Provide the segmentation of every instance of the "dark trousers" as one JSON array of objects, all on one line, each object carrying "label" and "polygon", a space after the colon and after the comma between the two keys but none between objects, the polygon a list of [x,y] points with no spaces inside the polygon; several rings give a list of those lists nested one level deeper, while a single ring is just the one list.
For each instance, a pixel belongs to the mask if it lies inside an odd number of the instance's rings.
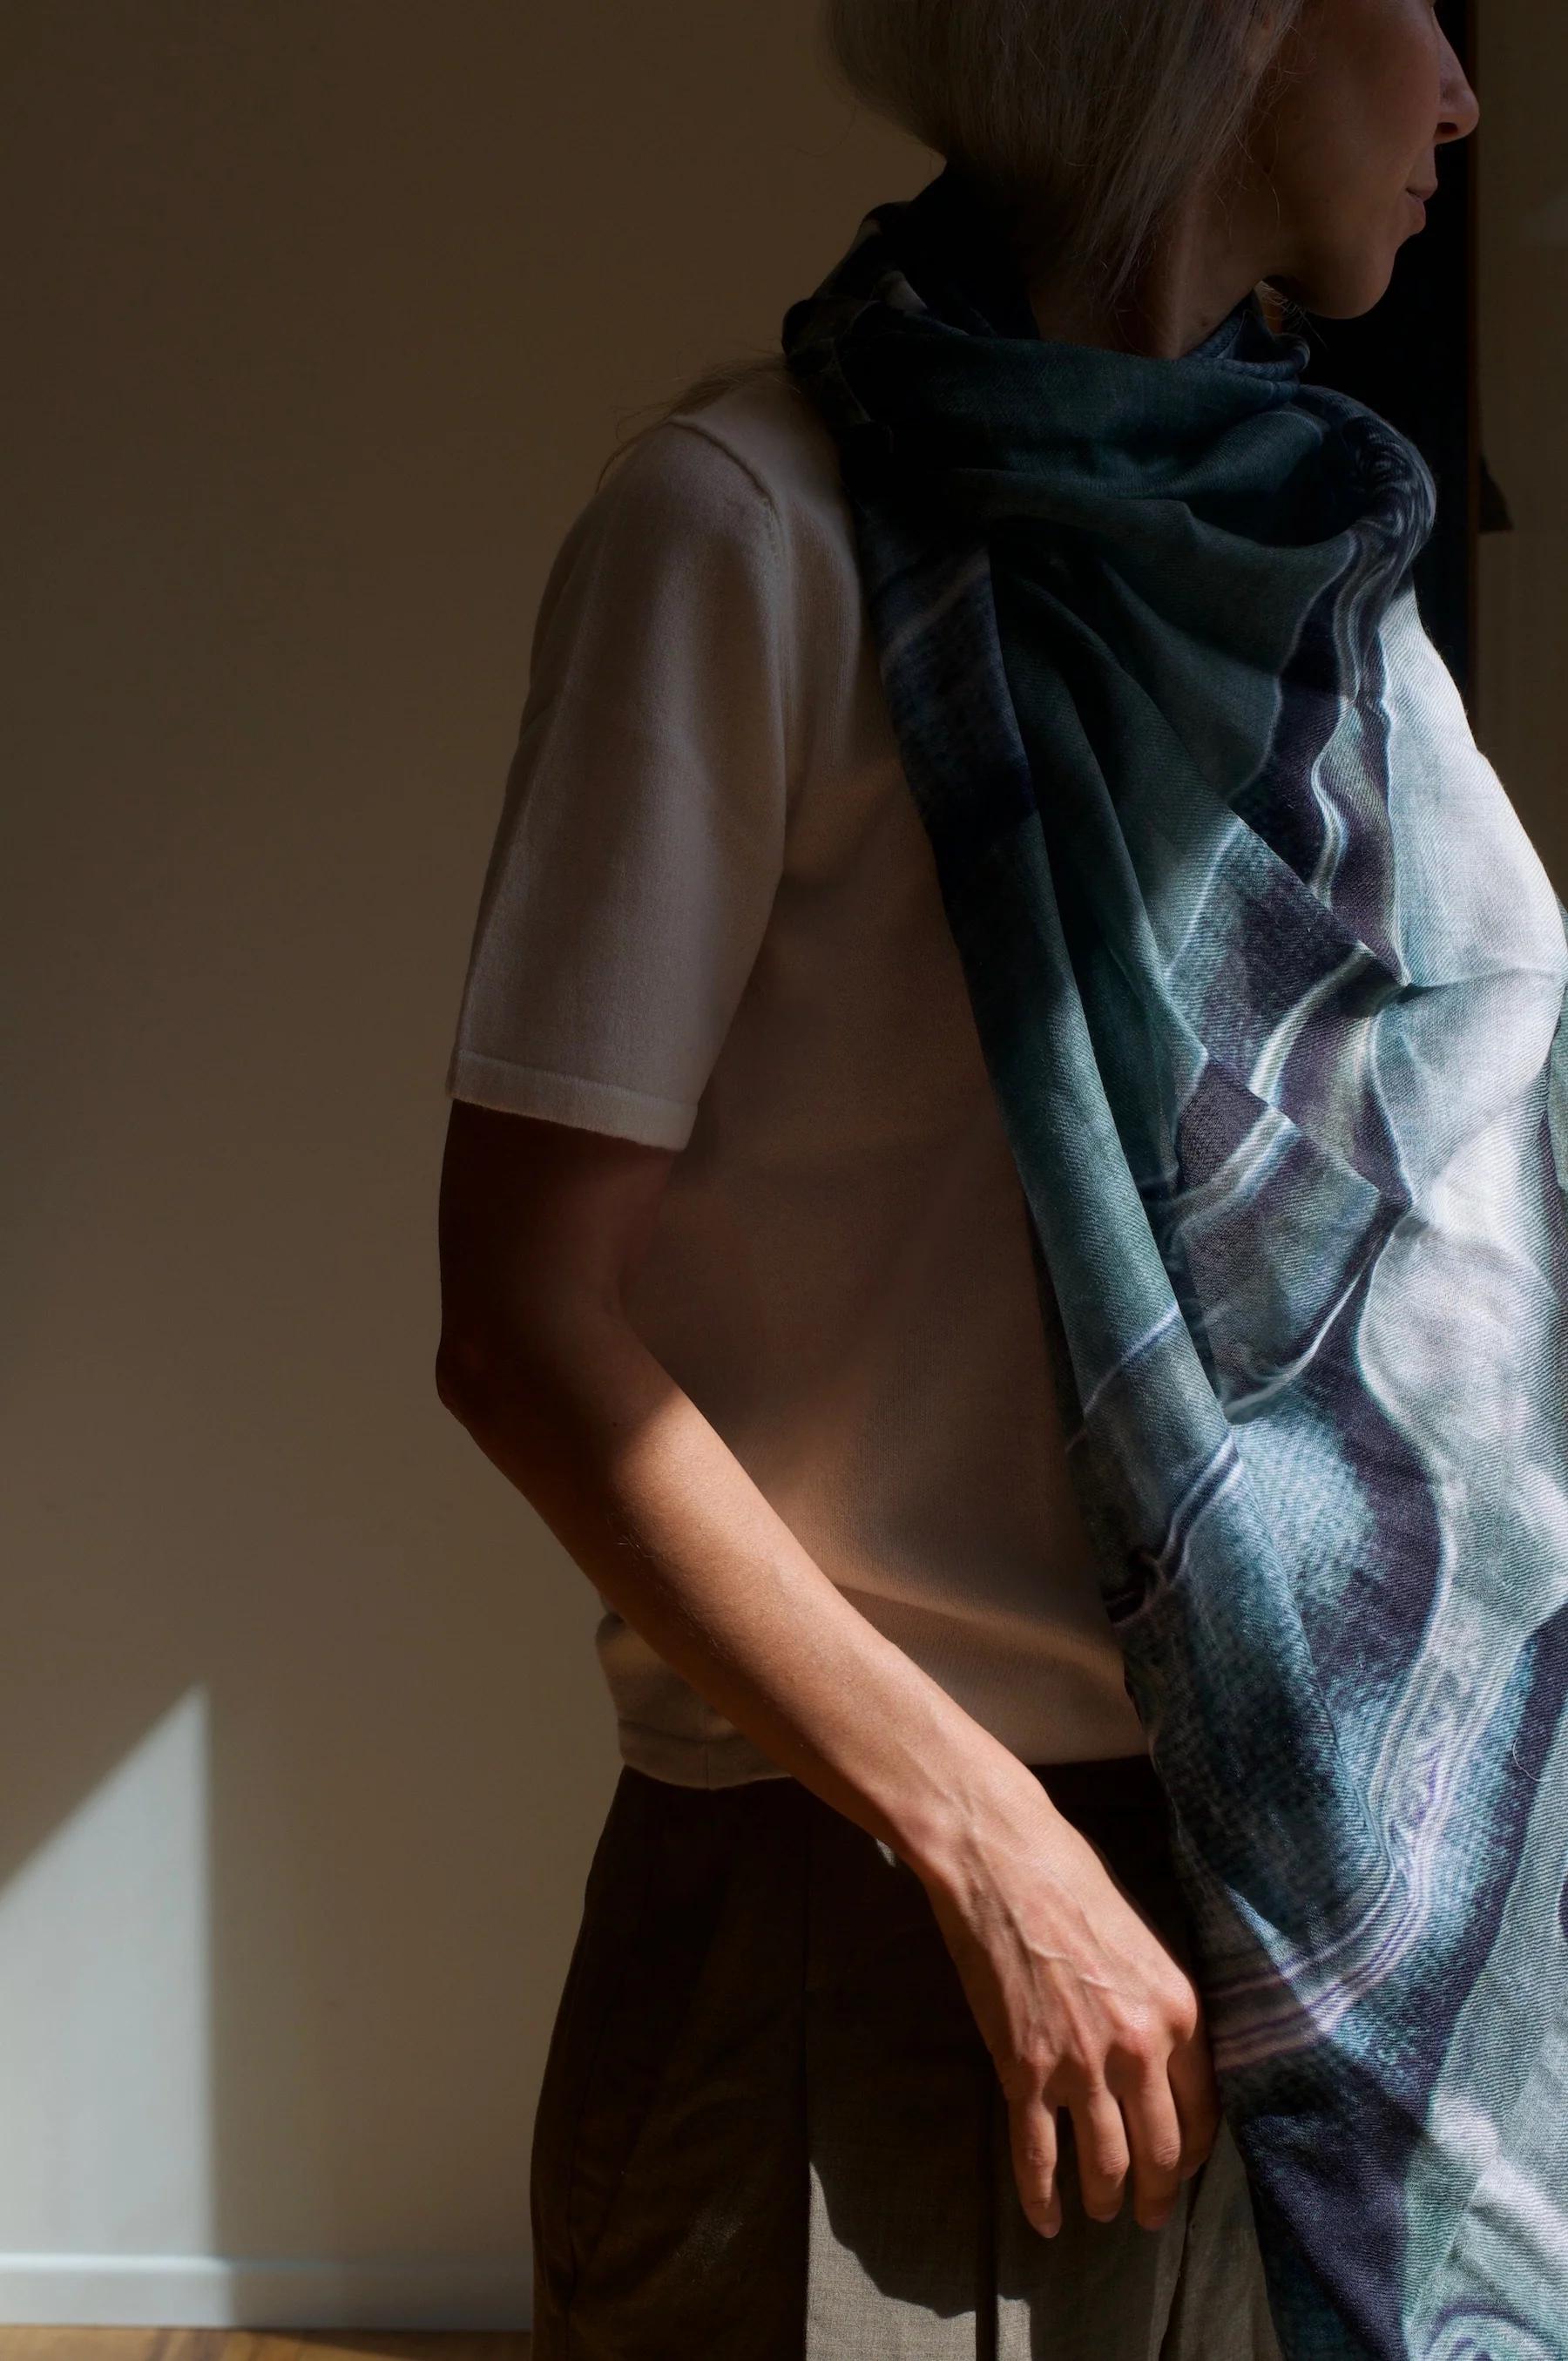
[{"label": "dark trousers", "polygon": [[[678,1787],[624,1767],[599,1839],[546,2065],[532,2155],[535,2361],[1277,2361],[1245,2178],[1227,2133],[1157,2233],[1137,2226],[1129,2194],[1115,2223],[1091,2222],[1078,2200],[1069,2118],[1061,2116],[1064,2225],[1051,2241],[1032,2230],[1017,2201],[1001,2089],[922,1884],[885,1849],[791,1778],[711,1791]],[[1179,1957],[1188,1940],[1156,1776],[1140,1757],[1042,1768],[1036,1773]]]}]

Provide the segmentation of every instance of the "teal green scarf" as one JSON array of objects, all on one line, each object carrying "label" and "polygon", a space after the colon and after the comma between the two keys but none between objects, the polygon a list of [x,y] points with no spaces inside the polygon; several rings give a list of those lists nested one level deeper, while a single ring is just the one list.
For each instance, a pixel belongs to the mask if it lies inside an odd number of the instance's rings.
[{"label": "teal green scarf", "polygon": [[1172,361],[1042,339],[1002,239],[950,167],[911,202],[875,207],[840,263],[784,321],[784,355],[836,435],[886,693],[1032,1223],[1044,1319],[1073,1431],[1070,1450],[1128,1679],[1169,1804],[1225,2107],[1248,2168],[1279,2336],[1290,2361],[1564,2361],[1568,2336],[1568,943],[1563,913],[1420,622],[1410,572],[1434,516],[1431,476],[1412,446],[1365,408],[1301,379],[1307,347],[1273,335],[1250,295],[1193,352]]}]

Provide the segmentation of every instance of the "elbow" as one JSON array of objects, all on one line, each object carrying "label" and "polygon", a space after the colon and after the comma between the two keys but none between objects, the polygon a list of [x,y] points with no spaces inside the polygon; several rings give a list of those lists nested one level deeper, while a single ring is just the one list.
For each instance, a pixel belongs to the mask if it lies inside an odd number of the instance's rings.
[{"label": "elbow", "polygon": [[538,1420],[543,1404],[561,1392],[563,1371],[544,1355],[538,1334],[512,1326],[499,1331],[488,1325],[453,1327],[448,1323],[443,1330],[434,1365],[435,1389],[442,1405],[472,1433],[504,1423],[510,1429]]},{"label": "elbow", "polygon": [[485,1403],[494,1400],[498,1381],[493,1353],[472,1338],[444,1333],[436,1355],[434,1371],[435,1390],[443,1407],[463,1425],[471,1429],[482,1417]]},{"label": "elbow", "polygon": [[564,1404],[591,1399],[606,1358],[606,1323],[574,1296],[510,1306],[504,1319],[485,1309],[475,1317],[457,1317],[450,1309],[444,1319],[434,1366],[435,1389],[444,1407],[473,1433],[499,1427],[517,1433],[547,1422]]}]

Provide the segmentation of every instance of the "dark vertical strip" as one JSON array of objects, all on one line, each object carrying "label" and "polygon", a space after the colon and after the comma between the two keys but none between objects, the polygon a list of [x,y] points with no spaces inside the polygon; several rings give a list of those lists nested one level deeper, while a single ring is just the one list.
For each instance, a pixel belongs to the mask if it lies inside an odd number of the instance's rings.
[{"label": "dark vertical strip", "polygon": [[998,2183],[1003,2162],[998,2118],[1001,2100],[1000,2083],[988,2050],[982,2056],[979,2069],[985,2081],[977,2113],[979,2129],[977,2168],[979,2176],[978,2246],[975,2283],[976,2329],[975,2361],[997,2361],[999,2299],[997,2259],[997,2213],[1001,2192]]},{"label": "dark vertical strip", "polygon": [[[1465,625],[1470,675],[1461,682],[1474,727],[1476,711],[1476,671],[1479,643],[1478,538],[1481,523],[1482,487],[1482,453],[1479,386],[1479,173],[1470,150],[1474,139],[1461,143],[1466,156],[1463,177],[1464,269],[1465,411],[1468,507],[1466,518]],[[1474,0],[1450,0],[1444,15],[1445,28],[1471,83],[1479,95]]]},{"label": "dark vertical strip", "polygon": [[[1367,313],[1347,321],[1310,315],[1304,333],[1311,351],[1305,379],[1336,389],[1368,405],[1415,443],[1432,471],[1439,495],[1434,533],[1415,561],[1414,582],[1422,620],[1457,683],[1474,721],[1476,542],[1479,521],[1480,458],[1476,369],[1476,177],[1474,151],[1476,134],[1437,149],[1439,192],[1429,206],[1427,226],[1401,245],[1387,293]],[[1447,0],[1444,27],[1473,84],[1475,0]]]}]

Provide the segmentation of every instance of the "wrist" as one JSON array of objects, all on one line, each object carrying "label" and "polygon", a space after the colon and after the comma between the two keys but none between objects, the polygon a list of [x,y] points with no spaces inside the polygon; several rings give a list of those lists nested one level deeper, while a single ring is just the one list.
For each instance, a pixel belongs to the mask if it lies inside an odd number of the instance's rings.
[{"label": "wrist", "polygon": [[999,1745],[983,1760],[964,1763],[953,1777],[927,1793],[901,1817],[894,1846],[929,1891],[958,1897],[985,1879],[985,1863],[994,1862],[999,1852],[1038,1849],[1043,1823],[1060,1817],[1031,1769]]}]

